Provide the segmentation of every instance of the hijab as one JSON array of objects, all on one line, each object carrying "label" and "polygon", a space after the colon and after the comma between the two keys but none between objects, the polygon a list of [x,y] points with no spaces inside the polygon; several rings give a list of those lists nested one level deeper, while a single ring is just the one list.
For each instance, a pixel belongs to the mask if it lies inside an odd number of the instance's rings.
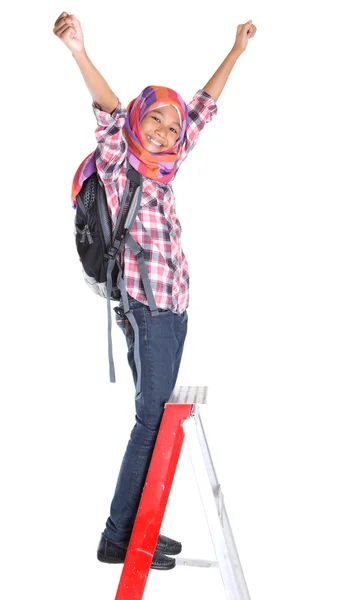
[{"label": "hijab", "polygon": [[[178,93],[170,88],[158,86],[148,86],[141,92],[139,96],[130,102],[127,108],[127,114],[125,124],[125,136],[128,143],[127,157],[130,164],[141,174],[151,179],[164,183],[168,182],[174,177],[176,169],[176,161],[180,142],[183,140],[186,129],[188,113],[187,107],[184,101]],[[180,126],[180,132],[173,147],[165,152],[153,153],[148,151],[143,147],[141,134],[139,126],[142,120],[148,112],[162,106],[166,106],[171,105],[175,107],[179,116]]]}]

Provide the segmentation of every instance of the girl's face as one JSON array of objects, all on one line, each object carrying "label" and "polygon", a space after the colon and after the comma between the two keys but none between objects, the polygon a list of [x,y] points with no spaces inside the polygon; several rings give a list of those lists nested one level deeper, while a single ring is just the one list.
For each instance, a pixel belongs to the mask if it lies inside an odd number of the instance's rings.
[{"label": "girl's face", "polygon": [[170,150],[175,144],[181,130],[178,113],[174,106],[170,105],[156,108],[148,112],[142,120],[140,124],[140,130],[142,138],[141,142],[144,148],[148,151],[152,153],[164,152]]}]

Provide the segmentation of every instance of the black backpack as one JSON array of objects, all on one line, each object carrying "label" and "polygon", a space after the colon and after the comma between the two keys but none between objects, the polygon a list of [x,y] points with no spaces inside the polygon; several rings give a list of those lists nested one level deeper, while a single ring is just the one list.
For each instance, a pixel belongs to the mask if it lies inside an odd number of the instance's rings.
[{"label": "black backpack", "polygon": [[115,373],[112,352],[111,329],[111,309],[110,300],[123,301],[123,310],[134,329],[135,335],[135,361],[139,372],[141,368],[138,353],[138,334],[136,321],[130,312],[127,292],[122,276],[121,251],[126,243],[137,258],[141,278],[151,313],[154,317],[159,314],[148,277],[142,247],[135,241],[130,232],[140,206],[143,184],[142,176],[132,167],[127,162],[127,183],[120,204],[120,208],[114,231],[108,208],[105,189],[97,171],[93,173],[83,182],[82,187],[76,198],[75,237],[77,250],[83,269],[83,275],[86,282],[95,293],[107,299],[109,361],[111,382],[115,382]]}]

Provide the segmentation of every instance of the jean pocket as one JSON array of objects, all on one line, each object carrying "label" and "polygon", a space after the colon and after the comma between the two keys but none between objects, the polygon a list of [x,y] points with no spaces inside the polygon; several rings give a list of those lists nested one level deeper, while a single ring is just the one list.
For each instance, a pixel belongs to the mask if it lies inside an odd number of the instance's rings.
[{"label": "jean pocket", "polygon": [[158,311],[159,315],[158,314],[159,318],[161,316],[165,316],[171,313],[172,312],[168,309],[160,309],[159,307]]},{"label": "jean pocket", "polygon": [[179,315],[178,314],[179,320],[179,325],[182,326],[186,325],[188,321],[188,315],[186,309],[184,312]]}]

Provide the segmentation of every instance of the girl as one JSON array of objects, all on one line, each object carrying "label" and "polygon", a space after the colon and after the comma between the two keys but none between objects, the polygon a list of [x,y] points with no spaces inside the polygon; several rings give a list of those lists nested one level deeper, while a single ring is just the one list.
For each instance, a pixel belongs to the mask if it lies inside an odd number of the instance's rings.
[{"label": "girl", "polygon": [[[143,177],[143,188],[140,208],[131,231],[134,238],[143,248],[146,267],[158,313],[157,319],[151,315],[135,257],[129,247],[125,247],[122,255],[123,277],[128,295],[129,313],[122,300],[117,310],[117,322],[126,336],[129,364],[137,387],[136,402],[136,422],[131,434],[122,463],[108,519],[98,547],[97,558],[104,563],[124,563],[127,549],[165,404],[169,400],[176,382],[187,331],[187,311],[189,295],[188,265],[181,247],[179,222],[175,212],[175,201],[171,184],[181,164],[195,145],[204,126],[217,112],[217,101],[238,58],[245,51],[249,39],[255,35],[256,29],[251,20],[238,26],[234,46],[214,75],[187,106],[179,93],[166,87],[148,86],[125,108],[89,59],[85,49],[81,25],[75,16],[63,12],[54,24],[54,34],[62,40],[72,53],[93,99],[93,107],[97,122],[96,134],[97,149],[93,159],[106,191],[108,205],[113,224],[116,222],[126,181],[126,159]],[[181,544],[160,534],[151,567],[157,569],[172,569],[176,564],[171,555],[181,552]],[[77,170],[72,194],[74,199],[89,168],[89,156]],[[138,332],[138,356],[141,366],[141,373],[135,366],[135,332],[136,328]]]}]

